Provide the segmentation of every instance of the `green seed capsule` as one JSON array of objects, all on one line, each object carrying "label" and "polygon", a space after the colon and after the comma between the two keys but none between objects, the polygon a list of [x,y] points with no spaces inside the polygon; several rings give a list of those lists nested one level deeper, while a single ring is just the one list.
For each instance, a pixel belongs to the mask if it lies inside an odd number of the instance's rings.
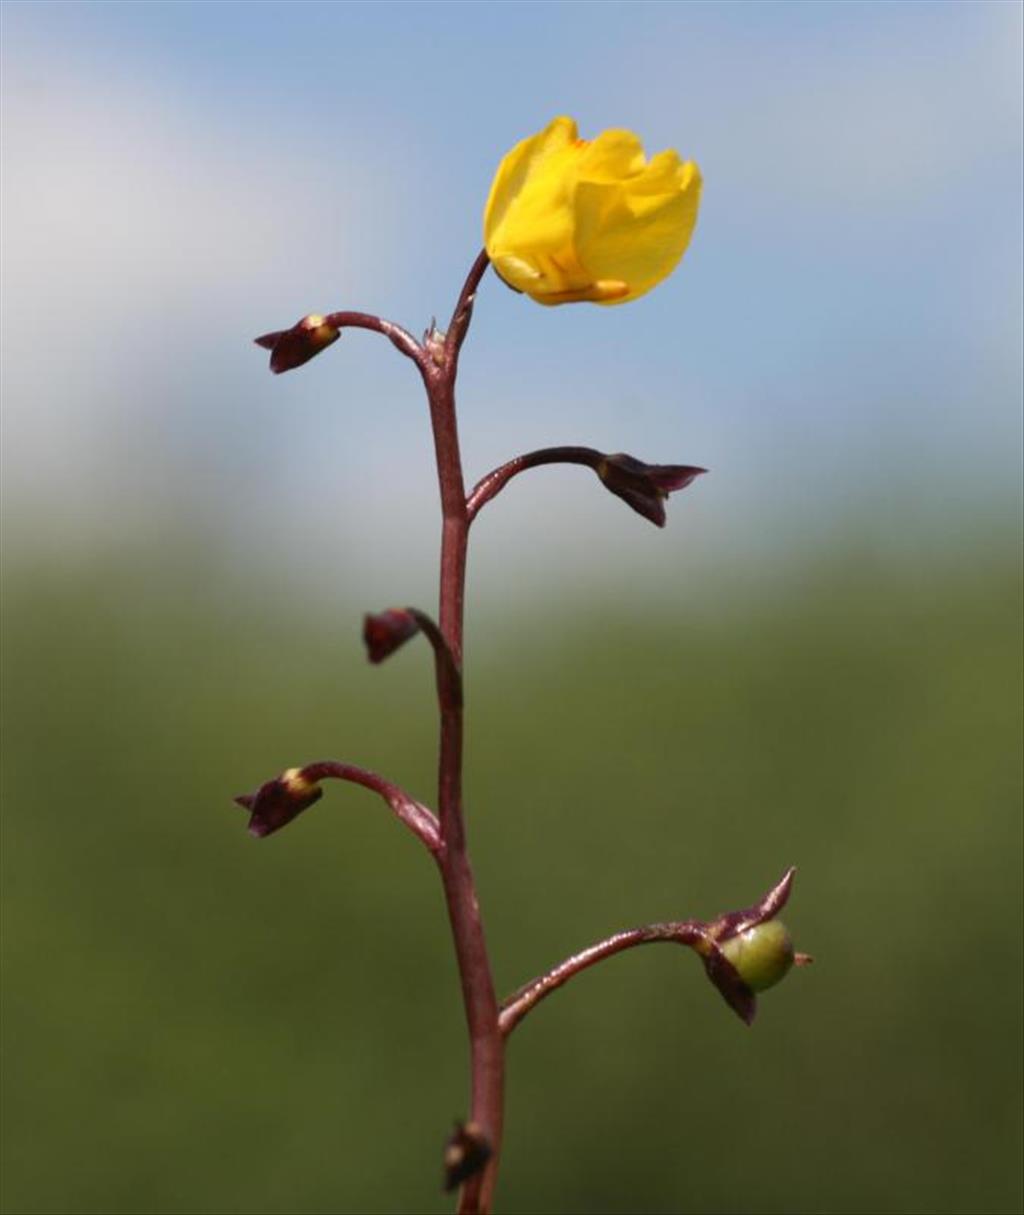
[{"label": "green seed capsule", "polygon": [[773,986],[783,979],[795,961],[792,941],[786,927],[779,920],[769,920],[746,931],[722,943],[720,950],[736,970],[745,984],[754,992],[763,991]]}]

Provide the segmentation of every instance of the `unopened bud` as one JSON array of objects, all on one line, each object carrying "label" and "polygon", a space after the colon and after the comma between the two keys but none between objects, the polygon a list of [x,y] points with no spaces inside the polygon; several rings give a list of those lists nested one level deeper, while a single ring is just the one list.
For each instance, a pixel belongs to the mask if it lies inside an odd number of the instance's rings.
[{"label": "unopened bud", "polygon": [[666,521],[665,502],[670,493],[683,489],[707,470],[694,466],[650,465],[622,452],[603,457],[595,469],[606,488],[624,501],[633,509],[659,527],[663,527]]},{"label": "unopened bud", "polygon": [[266,334],[255,339],[256,344],[271,351],[270,369],[275,374],[294,369],[308,361],[340,337],[340,331],[326,322],[324,317],[315,314],[304,317],[290,329]]},{"label": "unopened bud", "polygon": [[464,1123],[457,1121],[453,1132],[446,1143],[443,1156],[444,1172],[444,1189],[449,1192],[481,1171],[493,1154],[492,1146],[479,1125],[472,1121]]},{"label": "unopened bud", "polygon": [[266,782],[253,795],[239,795],[234,801],[250,813],[249,832],[261,838],[278,830],[289,823],[303,811],[321,798],[323,791],[319,785],[305,778],[301,769],[289,769],[280,776]]},{"label": "unopened bud", "polygon": [[411,612],[404,609],[389,609],[383,612],[374,614],[366,614],[364,618],[363,639],[367,649],[368,657],[371,663],[378,664],[393,653],[420,630],[420,625]]}]

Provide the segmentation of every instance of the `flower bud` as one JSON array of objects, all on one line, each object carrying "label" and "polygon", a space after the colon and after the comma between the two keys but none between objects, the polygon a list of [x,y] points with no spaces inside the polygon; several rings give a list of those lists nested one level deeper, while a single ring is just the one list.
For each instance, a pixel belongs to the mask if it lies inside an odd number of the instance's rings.
[{"label": "flower bud", "polygon": [[720,945],[721,952],[732,965],[744,983],[753,992],[764,991],[781,981],[794,963],[794,952],[792,940],[784,924],[778,920],[769,920],[753,927],[726,941]]},{"label": "flower bud", "polygon": [[249,830],[251,834],[261,838],[278,830],[289,823],[303,811],[321,798],[323,791],[317,783],[307,780],[300,769],[289,769],[280,776],[264,783],[253,795],[240,795],[233,800],[250,813]]},{"label": "flower bud", "polygon": [[369,661],[374,664],[378,664],[393,653],[420,630],[420,626],[413,614],[405,609],[390,609],[376,614],[366,614],[364,618],[363,639],[367,649]]},{"label": "flower bud", "polygon": [[271,351],[270,369],[275,374],[294,369],[308,361],[340,337],[340,331],[325,321],[324,317],[317,315],[308,315],[295,324],[291,329],[269,333],[255,339],[256,344]]},{"label": "flower bud", "polygon": [[624,501],[633,509],[659,527],[664,527],[666,520],[664,503],[670,493],[683,489],[706,470],[696,466],[650,465],[624,453],[616,453],[602,457],[595,470],[606,488]]},{"label": "flower bud", "polygon": [[444,1170],[444,1189],[449,1192],[481,1171],[493,1154],[491,1144],[477,1123],[471,1121],[465,1123],[457,1122],[453,1132],[446,1143],[443,1156]]}]

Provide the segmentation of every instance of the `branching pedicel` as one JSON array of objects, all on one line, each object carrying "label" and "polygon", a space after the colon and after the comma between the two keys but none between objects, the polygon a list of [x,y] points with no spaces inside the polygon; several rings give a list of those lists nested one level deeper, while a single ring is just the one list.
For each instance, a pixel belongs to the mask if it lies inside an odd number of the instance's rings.
[{"label": "branching pedicel", "polygon": [[647,161],[637,137],[626,131],[606,131],[591,143],[579,139],[572,120],[562,117],[509,152],[499,167],[484,215],[485,248],[469,272],[445,333],[432,325],[420,342],[399,326],[370,314],[348,311],[304,318],[291,328],[256,339],[271,352],[270,368],[277,373],[296,368],[335,342],[346,328],[362,328],[381,334],[414,363],[423,381],[430,409],[442,508],[439,622],[412,606],[366,615],[363,634],[370,660],[377,664],[419,632],[433,648],[440,719],[438,813],[376,774],[346,763],[322,760],[284,773],[237,800],[250,814],[250,831],[263,837],[284,826],[322,797],[322,781],[333,779],[359,784],[378,794],[420,840],[439,867],[451,925],[469,1034],[471,1073],[470,1114],[453,1132],[444,1152],[445,1185],[460,1188],[459,1212],[489,1212],[497,1178],[502,1135],[505,1047],[509,1034],[538,1003],[581,971],[625,948],[665,941],[692,948],[725,1001],[748,1025],[755,1017],[757,992],[779,981],[793,963],[802,963],[777,915],[790,896],[792,869],[754,906],[705,922],[691,919],[622,931],[581,951],[497,1002],[467,847],[461,790],[463,730],[462,650],[465,571],[469,527],[480,511],[520,472],[549,463],[576,463],[592,468],[606,488],[659,527],[665,524],[665,500],[705,471],[692,465],[649,465],[631,456],[575,446],[554,447],[514,458],[483,478],[466,494],[456,423],[455,390],[460,351],[469,327],[479,285],[491,262],[504,283],[545,305],[587,301],[611,306],[636,299],[672,272],[686,250],[696,219],[701,181],[696,165],[666,151]]}]

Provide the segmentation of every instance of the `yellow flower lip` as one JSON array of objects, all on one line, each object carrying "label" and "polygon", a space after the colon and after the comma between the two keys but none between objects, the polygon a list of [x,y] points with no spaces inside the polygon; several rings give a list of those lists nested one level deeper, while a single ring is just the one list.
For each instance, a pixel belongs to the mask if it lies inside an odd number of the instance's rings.
[{"label": "yellow flower lip", "polygon": [[533,296],[538,302],[549,305],[577,302],[591,302],[606,303],[622,299],[629,294],[629,287],[627,283],[617,280],[601,280],[584,288]]},{"label": "yellow flower lip", "polygon": [[484,243],[497,273],[510,287],[545,305],[584,302],[612,305],[639,298],[669,275],[684,255],[695,227],[702,182],[700,171],[693,162],[682,162],[675,151],[665,151],[647,160],[638,136],[626,130],[608,129],[592,140],[581,139],[573,119],[559,116],[542,131],[520,142],[504,157],[496,173],[484,213]]}]

